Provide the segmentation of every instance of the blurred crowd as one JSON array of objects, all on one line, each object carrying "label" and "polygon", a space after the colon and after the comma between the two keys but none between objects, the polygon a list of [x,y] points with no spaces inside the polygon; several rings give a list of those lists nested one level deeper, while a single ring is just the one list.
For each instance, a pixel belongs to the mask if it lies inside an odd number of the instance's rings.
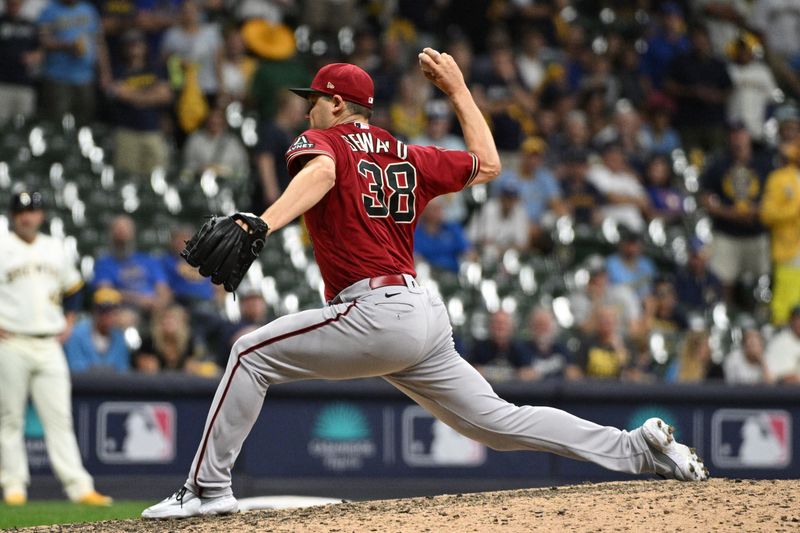
[{"label": "blurred crowd", "polygon": [[[438,199],[421,215],[415,239],[417,257],[433,277],[462,276],[471,265],[505,265],[508,257],[554,256],[578,234],[602,235],[609,247],[570,260],[575,276],[560,295],[541,294],[527,307],[487,302],[485,327],[458,329],[456,340],[464,356],[491,379],[595,378],[676,382],[722,379],[734,383],[800,383],[800,107],[800,4],[794,0],[589,1],[585,0],[370,1],[359,0],[5,0],[0,23],[0,123],[61,122],[66,113],[79,125],[103,123],[113,128],[113,169],[145,182],[154,170],[165,169],[170,179],[194,182],[210,175],[246,192],[249,204],[237,207],[259,213],[277,198],[289,180],[282,155],[305,125],[305,102],[284,89],[307,85],[316,67],[334,61],[349,61],[367,70],[375,80],[376,102],[372,122],[411,143],[465,148],[445,98],[417,71],[415,54],[426,45],[453,54],[492,129],[505,172],[492,184]],[[158,255],[137,250],[135,222],[121,215],[110,224],[107,251],[96,258],[89,314],[74,326],[65,348],[73,372],[107,369],[153,372],[169,369],[214,376],[225,364],[233,339],[280,312],[258,287],[241,287],[234,310],[218,290],[187,267],[178,255],[192,228],[174,227],[171,248]],[[671,260],[654,260],[650,251],[675,244]],[[742,287],[760,288],[758,299],[742,298]],[[725,315],[726,339],[714,330]],[[241,116],[253,117],[255,128],[242,127]],[[658,235],[681,235],[673,243]]]}]

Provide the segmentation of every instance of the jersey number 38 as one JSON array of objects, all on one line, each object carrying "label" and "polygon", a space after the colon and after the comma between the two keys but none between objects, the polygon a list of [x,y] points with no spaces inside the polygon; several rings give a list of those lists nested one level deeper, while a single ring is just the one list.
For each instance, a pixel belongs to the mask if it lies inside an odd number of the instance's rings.
[{"label": "jersey number 38", "polygon": [[358,170],[361,175],[368,180],[368,188],[369,194],[362,194],[362,198],[367,214],[374,218],[385,218],[389,216],[397,223],[411,223],[415,217],[415,191],[417,183],[415,166],[408,162],[398,162],[392,163],[383,168],[371,161],[362,159],[358,164]]}]

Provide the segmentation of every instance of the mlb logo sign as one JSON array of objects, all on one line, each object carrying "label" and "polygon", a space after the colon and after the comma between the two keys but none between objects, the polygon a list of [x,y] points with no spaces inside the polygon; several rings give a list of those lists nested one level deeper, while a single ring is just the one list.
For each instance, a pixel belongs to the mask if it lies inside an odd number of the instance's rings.
[{"label": "mlb logo sign", "polygon": [[133,402],[105,402],[98,409],[97,436],[97,454],[100,461],[109,464],[158,464],[171,462],[175,459],[176,441],[175,433],[176,415],[174,405],[167,403]]},{"label": "mlb logo sign", "polygon": [[778,469],[787,467],[791,463],[792,453],[791,445],[792,439],[791,413],[781,410],[764,410],[724,409],[715,412],[712,417],[712,454],[714,465],[725,468],[750,469]]},{"label": "mlb logo sign", "polygon": [[487,456],[487,451],[485,446],[464,436],[437,419],[419,406],[411,406],[404,410],[402,416],[402,455],[406,464],[415,467],[451,467],[474,468],[484,464]]}]

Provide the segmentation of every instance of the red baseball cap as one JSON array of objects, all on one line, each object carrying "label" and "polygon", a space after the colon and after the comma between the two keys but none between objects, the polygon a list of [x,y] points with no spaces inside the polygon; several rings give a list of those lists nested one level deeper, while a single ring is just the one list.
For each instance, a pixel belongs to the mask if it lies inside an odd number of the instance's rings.
[{"label": "red baseball cap", "polygon": [[345,63],[332,63],[323,67],[318,71],[311,84],[311,88],[293,88],[289,90],[306,99],[310,94],[323,94],[331,96],[337,94],[346,100],[369,108],[373,108],[374,85],[370,75],[362,69],[354,65]]}]

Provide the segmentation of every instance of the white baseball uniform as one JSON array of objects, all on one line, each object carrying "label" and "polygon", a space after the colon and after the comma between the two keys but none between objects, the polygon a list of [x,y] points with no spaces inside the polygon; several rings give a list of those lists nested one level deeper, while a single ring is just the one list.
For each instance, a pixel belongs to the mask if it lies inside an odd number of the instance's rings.
[{"label": "white baseball uniform", "polygon": [[92,479],[83,466],[73,428],[71,408],[71,383],[65,355],[56,336],[64,330],[66,322],[61,304],[62,295],[75,293],[82,285],[80,274],[66,254],[62,241],[40,233],[31,244],[26,242],[13,233],[0,238],[0,328],[6,335],[0,339],[0,482],[5,492],[25,492],[30,478],[24,442],[24,418],[29,392],[43,425],[47,449],[52,467],[70,499],[76,500],[94,489]]}]

